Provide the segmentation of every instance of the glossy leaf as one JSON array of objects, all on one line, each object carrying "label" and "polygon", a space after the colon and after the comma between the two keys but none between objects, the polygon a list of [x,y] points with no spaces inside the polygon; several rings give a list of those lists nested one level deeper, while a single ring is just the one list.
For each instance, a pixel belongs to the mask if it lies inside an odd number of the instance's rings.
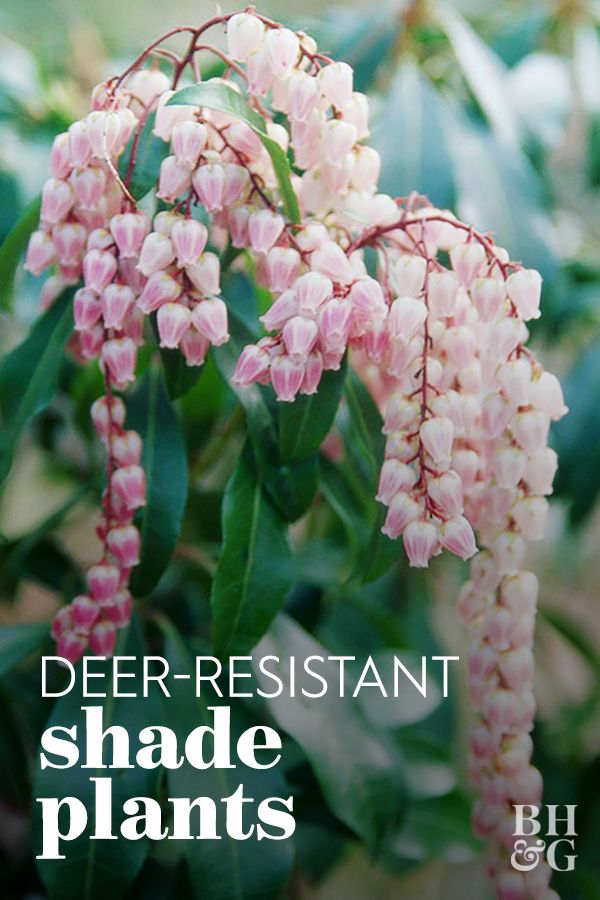
[{"label": "glossy leaf", "polygon": [[160,352],[167,391],[170,398],[174,400],[184,395],[195,386],[202,374],[203,366],[191,366],[187,365],[185,358],[178,349],[168,349],[162,348]]},{"label": "glossy leaf", "polygon": [[[133,764],[133,768],[113,769],[82,768],[81,761],[85,755],[86,734],[83,707],[103,705],[103,727],[123,726],[133,739],[143,728],[160,722],[159,690],[155,687],[150,687],[148,696],[141,701],[136,698],[113,698],[112,661],[98,662],[94,666],[95,673],[105,673],[105,680],[98,679],[98,686],[103,685],[109,695],[105,701],[85,699],[82,692],[81,663],[77,670],[77,681],[72,690],[56,702],[46,726],[78,727],[76,742],[80,756],[80,762],[69,769],[40,768],[38,762],[33,791],[34,843],[36,855],[41,851],[41,805],[36,801],[41,798],[73,796],[83,802],[88,812],[88,827],[80,837],[61,845],[65,860],[37,860],[38,870],[50,898],[58,900],[104,900],[108,897],[118,900],[123,897],[145,861],[149,848],[149,841],[144,838],[132,842],[120,836],[120,823],[124,820],[123,802],[137,796],[158,799],[159,769],[149,770]],[[90,840],[94,825],[94,783],[89,778],[112,778],[113,840]],[[115,652],[131,656],[126,670],[135,674],[131,684],[142,682],[143,656],[146,650],[136,619]],[[112,743],[107,739],[104,751],[109,763]]]},{"label": "glossy leaf", "polygon": [[563,382],[565,401],[570,408],[569,414],[553,426],[554,442],[561,462],[556,482],[556,490],[571,501],[570,515],[572,523],[580,523],[589,515],[600,492],[600,417],[598,413],[598,398],[600,391],[600,342],[596,341],[587,350]]},{"label": "glossy leaf", "polygon": [[338,371],[324,371],[317,393],[309,396],[299,395],[292,404],[278,404],[278,423],[279,445],[281,456],[284,461],[304,460],[317,453],[333,424],[341,399],[344,387],[346,374],[346,366],[345,362]]},{"label": "glossy leaf", "polygon": [[248,106],[242,95],[230,85],[218,79],[213,79],[181,89],[167,102],[171,105],[195,105],[223,112],[246,123],[260,139],[271,158],[278,183],[285,212],[291,222],[297,223],[301,220],[298,203],[290,178],[290,166],[286,155],[278,143],[267,134],[265,123],[261,116]]},{"label": "glossy leaf", "polygon": [[159,368],[151,368],[129,400],[127,425],[140,433],[143,440],[143,464],[147,480],[147,503],[140,513],[137,522],[141,532],[142,544],[141,560],[132,577],[132,591],[138,596],[150,593],[157,584],[169,562],[178,538],[186,502],[188,485],[187,457],[179,420],[169,399],[162,373]]},{"label": "glossy leaf", "polygon": [[339,6],[310,25],[308,30],[321,47],[327,48],[327,52],[333,59],[345,61],[354,69],[354,90],[365,92],[372,86],[381,69],[388,60],[389,55],[399,38],[402,27],[402,12],[392,4],[385,3],[379,8],[372,8],[362,11]]},{"label": "glossy leaf", "polygon": [[0,436],[0,483],[5,479],[10,469],[14,452],[23,429],[34,416],[48,405],[56,389],[65,345],[72,329],[72,302],[73,290],[64,292],[56,302],[40,318],[25,341],[13,350],[0,364],[0,405],[3,416],[3,426]]},{"label": "glossy leaf", "polygon": [[17,664],[39,649],[48,638],[49,632],[49,623],[29,624],[0,627],[0,676]]},{"label": "glossy leaf", "polygon": [[[281,515],[288,521],[294,521],[304,514],[311,502],[317,489],[317,462],[315,454],[307,459],[291,460],[283,457],[280,448],[280,417],[287,415],[286,404],[277,402],[272,388],[255,384],[234,390],[245,410],[248,430],[258,467],[266,489]],[[257,320],[257,298],[251,282],[246,278],[237,274],[226,277],[224,284],[224,292],[229,304],[230,341],[213,352],[218,369],[229,386],[238,357],[245,345],[256,341],[258,334],[250,325]]]},{"label": "glossy leaf", "polygon": [[[139,200],[146,196],[157,184],[162,161],[169,153],[169,144],[153,134],[155,114],[151,114],[142,127],[141,131],[135,130],[119,160],[119,175],[135,199]],[[134,164],[130,165],[132,153],[134,157]]]},{"label": "glossy leaf", "polygon": [[394,196],[408,196],[413,190],[425,195],[437,206],[448,207],[452,205],[454,197],[452,162],[444,136],[451,113],[449,107],[412,60],[406,59],[399,67],[373,126],[373,145],[381,154],[382,168],[379,189]]},{"label": "glossy leaf", "polygon": [[[402,761],[395,751],[386,734],[364,718],[359,704],[350,696],[339,698],[335,673],[339,671],[337,664],[319,665],[319,672],[326,671],[331,683],[328,693],[316,700],[301,695],[302,677],[298,671],[296,697],[284,695],[266,702],[276,721],[302,748],[321,787],[327,802],[333,813],[375,851],[386,834],[396,827],[405,809],[406,800],[402,774]],[[328,651],[288,617],[281,614],[256,650],[256,659],[270,654],[280,658],[283,683],[290,684],[290,658],[304,660],[311,656],[327,658]],[[307,681],[306,690],[314,690],[314,683]],[[264,691],[270,690],[268,681],[264,681]],[[263,677],[257,669],[256,675],[260,682]]]},{"label": "glossy leaf", "polygon": [[15,276],[31,234],[35,231],[38,226],[41,204],[41,199],[38,197],[30,203],[19,220],[12,228],[0,246],[0,309],[8,310],[12,307],[13,289]]},{"label": "glossy leaf", "polygon": [[470,89],[491,125],[498,140],[513,147],[518,146],[518,130],[516,117],[510,104],[507,86],[505,82],[507,71],[502,61],[482,40],[463,17],[449,6],[438,5],[433,15],[448,37],[458,62]]},{"label": "glossy leaf", "polygon": [[246,653],[259,641],[282,606],[291,584],[291,555],[287,541],[285,523],[267,496],[250,448],[246,447],[226,490],[223,503],[222,522],[224,541],[213,583],[211,601],[213,613],[213,643],[216,653],[221,657]]},{"label": "glossy leaf", "polygon": [[386,845],[383,856],[389,867],[403,869],[426,860],[439,859],[454,863],[464,863],[474,858],[480,851],[480,844],[473,835],[471,827],[471,803],[465,794],[457,790],[440,797],[426,798],[411,804],[403,826]]},{"label": "glossy leaf", "polygon": [[[262,770],[255,770],[237,763],[237,768],[196,770],[185,760],[181,768],[169,770],[167,776],[169,797],[195,798],[199,796],[212,798],[217,806],[216,828],[221,840],[187,840],[180,844],[189,869],[194,896],[202,900],[276,900],[289,876],[293,860],[292,840],[257,840],[256,833],[246,840],[241,841],[228,837],[226,825],[226,809],[223,799],[233,794],[242,783],[245,797],[254,799],[253,810],[267,797],[287,798],[291,793],[283,778],[280,766]],[[182,739],[189,733],[191,726],[212,725],[214,715],[207,709],[225,703],[230,709],[233,748],[244,730],[257,724],[255,719],[239,702],[223,701],[204,689],[201,697],[195,697],[190,687],[194,679],[194,665],[177,631],[162,618],[158,623],[166,636],[164,653],[173,672],[189,675],[189,681],[174,682],[171,699],[165,699],[163,719]]]},{"label": "glossy leaf", "polygon": [[507,248],[513,258],[521,260],[525,265],[539,270],[549,282],[556,274],[557,264],[549,239],[552,228],[543,205],[543,194],[539,179],[529,161],[521,151],[500,144],[483,131],[454,119],[450,132],[458,198],[457,207],[460,216],[484,232],[493,232],[498,243]]}]

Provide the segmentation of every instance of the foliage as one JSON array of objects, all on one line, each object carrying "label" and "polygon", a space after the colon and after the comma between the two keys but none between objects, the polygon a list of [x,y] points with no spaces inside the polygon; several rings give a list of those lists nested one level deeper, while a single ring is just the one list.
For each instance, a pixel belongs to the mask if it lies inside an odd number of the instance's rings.
[{"label": "foliage", "polygon": [[[381,509],[372,499],[383,449],[378,411],[363,385],[344,368],[325,377],[319,394],[290,406],[276,405],[271,389],[255,386],[234,393],[227,383],[242,345],[257,338],[252,325],[264,299],[254,283],[231,273],[224,285],[233,314],[231,343],[213,351],[209,367],[197,380],[164,352],[144,362],[147,372],[128,405],[128,424],[143,433],[151,503],[140,519],[144,554],[133,585],[143,601],[124,653],[160,652],[184,667],[200,646],[222,656],[247,653],[262,639],[265,652],[365,654],[380,649],[422,652],[436,644],[428,619],[429,594],[398,560],[398,550],[380,533]],[[584,23],[545,7],[510,9],[510,17],[492,16],[486,3],[470,21],[438,3],[406,3],[398,11],[350,11],[325,17],[313,30],[324,48],[355,66],[357,86],[373,96],[380,112],[373,139],[383,159],[382,189],[401,196],[414,189],[490,231],[520,260],[544,272],[546,310],[534,337],[552,348],[567,374],[566,399],[572,410],[553,435],[561,459],[558,492],[579,528],[594,511],[600,488],[600,234],[594,218],[600,181],[600,101],[588,83],[600,67],[599,23],[586,11]],[[298,827],[294,861],[275,849],[269,861],[249,843],[233,877],[231,841],[208,853],[175,846],[165,860],[144,844],[81,842],[68,865],[39,869],[50,897],[151,896],[147,882],[168,883],[201,897],[276,896],[294,864],[304,878],[325,878],[343,851],[359,840],[388,871],[401,872],[431,859],[463,860],[480,852],[470,833],[464,787],[453,777],[457,720],[440,709],[423,709],[411,723],[372,724],[356,702],[343,709],[319,707],[324,720],[312,721],[309,711],[276,706],[258,712],[286,733],[284,781],[296,798]],[[62,354],[71,324],[70,297],[66,293],[0,363],[0,480],[16,469],[25,437],[46,452],[46,465],[78,499],[84,491],[100,491],[101,465],[88,439],[86,372],[72,373]],[[10,625],[0,629],[0,691],[8,713],[0,729],[0,760],[4,771],[21,772],[22,784],[2,786],[0,797],[28,817],[32,790],[54,794],[46,774],[33,787],[21,757],[33,760],[44,722],[72,721],[80,701],[73,695],[49,709],[38,697],[38,661],[47,626]],[[64,514],[0,544],[2,596],[17,597],[36,582],[59,596],[79,578],[78,562],[65,550],[57,533],[71,506]],[[598,787],[599,770],[583,738],[599,699],[596,687],[581,705],[560,715],[572,729],[572,744],[546,742],[539,763],[545,778],[568,783],[584,803]],[[1,83],[2,119],[28,143],[45,142],[65,119],[38,84],[34,127],[21,92]],[[34,200],[0,248],[0,306],[8,318],[21,251],[38,215]],[[145,196],[167,151],[148,125],[140,141],[133,196]],[[590,810],[581,828],[581,897],[600,893],[600,873],[594,847],[598,820]],[[566,610],[564,617],[548,616],[542,626],[584,659],[598,681],[597,657]],[[264,143],[274,162],[289,215],[298,218],[287,158],[265,132],[260,116],[238,109]],[[38,885],[32,862],[22,865],[1,854],[0,870],[10,898]],[[172,728],[183,732],[205,712],[183,692],[164,707]],[[155,707],[130,702],[111,711],[112,722],[159,719]],[[31,317],[26,302],[30,281],[17,274],[13,319],[21,333]],[[415,772],[415,758],[446,774],[438,794],[418,794],[430,777]],[[194,773],[184,769],[169,775],[170,795],[190,796]],[[20,172],[0,181],[0,198],[21,196]],[[134,785],[123,779],[122,794],[161,795],[158,783]],[[341,453],[318,453],[335,420]],[[236,97],[203,95],[202,104],[228,112]],[[193,793],[223,795],[222,785],[194,782]],[[266,780],[255,788],[266,796],[282,789]],[[248,705],[239,704],[236,727],[246,727]],[[359,759],[342,751],[359,744],[367,749]],[[73,789],[86,801],[87,779]],[[179,101],[199,100],[183,90]],[[362,807],[351,796],[368,796]]]}]

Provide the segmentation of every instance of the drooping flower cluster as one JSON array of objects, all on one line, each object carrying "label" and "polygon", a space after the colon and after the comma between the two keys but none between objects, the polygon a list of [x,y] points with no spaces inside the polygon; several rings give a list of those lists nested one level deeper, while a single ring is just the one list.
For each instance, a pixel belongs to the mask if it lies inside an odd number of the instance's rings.
[{"label": "drooping flower cluster", "polygon": [[[472,696],[482,721],[474,735],[473,778],[483,800],[475,815],[478,832],[494,836],[502,847],[510,799],[538,796],[540,780],[530,766],[532,597],[531,576],[522,572],[526,539],[541,538],[557,457],[546,445],[550,421],[565,413],[559,382],[526,350],[527,322],[539,315],[541,278],[509,260],[506,250],[416,195],[401,201],[377,192],[380,161],[377,152],[364,143],[369,134],[367,98],[353,89],[353,70],[318,53],[314,40],[250,12],[216,17],[199,28],[174,29],[191,37],[186,55],[161,54],[173,64],[172,78],[146,62],[162,41],[150,45],[123,74],[95,88],[91,114],[55,139],[51,157],[51,177],[43,189],[40,229],[30,239],[26,265],[34,275],[55,266],[42,291],[45,306],[67,285],[80,285],[73,299],[77,352],[83,360],[99,359],[106,390],[91,412],[108,457],[100,536],[103,554],[88,573],[88,591],[58,613],[53,626],[61,655],[74,661],[88,648],[105,655],[113,651],[116,629],[130,617],[129,575],[140,557],[140,536],[132,519],[146,499],[140,435],[125,429],[125,407],[119,395],[135,378],[138,348],[151,338],[150,318],[162,347],[180,350],[189,366],[202,365],[209,349],[229,340],[227,301],[221,294],[221,265],[250,263],[258,282],[270,290],[273,301],[261,319],[266,335],[242,350],[232,379],[235,387],[270,383],[280,402],[317,392],[323,371],[339,369],[346,354],[382,406],[386,446],[377,497],[387,508],[384,533],[402,539],[411,566],[423,567],[443,549],[465,560],[487,547],[472,563],[473,579],[461,594],[460,614],[470,629]],[[209,51],[224,64],[223,77],[210,83],[217,92],[225,83],[264,123],[264,133],[217,103],[210,107],[171,103],[187,69],[199,81],[198,54]],[[132,192],[142,134],[149,128],[167,146],[152,194],[140,204]],[[552,897],[527,882],[508,878],[503,849],[492,864],[501,898]],[[273,143],[292,158],[291,185],[299,203],[300,219],[294,222],[269,148]],[[227,52],[203,43],[206,30],[226,25]],[[375,251],[376,266],[367,266],[366,247]]]}]

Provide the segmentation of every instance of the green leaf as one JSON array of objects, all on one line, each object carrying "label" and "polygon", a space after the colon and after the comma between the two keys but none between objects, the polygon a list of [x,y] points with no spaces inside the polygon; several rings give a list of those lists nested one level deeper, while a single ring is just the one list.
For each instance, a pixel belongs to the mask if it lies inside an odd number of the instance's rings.
[{"label": "green leaf", "polygon": [[560,463],[556,486],[557,492],[571,500],[570,518],[573,524],[582,522],[591,512],[600,492],[600,411],[598,405],[598,398],[600,391],[600,341],[596,341],[587,350],[563,382],[565,401],[570,409],[569,414],[553,426],[552,432]]},{"label": "green leaf", "polygon": [[304,460],[317,453],[331,428],[340,403],[344,387],[346,374],[346,366],[345,361],[338,371],[328,371],[323,374],[317,393],[309,396],[299,395],[292,404],[279,404],[278,413],[278,429],[281,458],[287,462]]},{"label": "green leaf", "polygon": [[3,426],[0,436],[0,483],[5,479],[10,469],[14,452],[21,433],[31,418],[47,406],[56,390],[65,345],[73,327],[72,306],[73,289],[63,293],[35,324],[29,336],[0,363],[0,406],[3,416]]},{"label": "green leaf", "polygon": [[[317,456],[293,461],[282,458],[279,441],[280,417],[286,415],[286,405],[277,401],[272,388],[254,384],[234,391],[245,409],[249,435],[264,485],[281,515],[288,521],[294,521],[303,515],[313,499],[317,486]],[[228,300],[229,309],[230,341],[214,351],[214,358],[225,382],[229,385],[238,358],[245,344],[256,342],[257,335],[249,326],[256,312],[256,298],[252,283],[246,278],[237,274],[227,278],[224,284],[224,292]]]},{"label": "green leaf", "polygon": [[[277,722],[302,748],[323,791],[326,800],[333,813],[364,841],[373,852],[379,847],[383,838],[398,825],[404,811],[406,802],[402,772],[402,760],[384,732],[366,720],[357,701],[350,696],[340,698],[336,688],[315,700],[302,695],[302,675],[298,667],[295,696],[284,695],[267,701],[268,708]],[[256,659],[269,655],[277,656],[281,662],[281,676],[286,684],[290,683],[290,659],[304,660],[311,656],[327,659],[328,651],[285,614],[281,614],[255,652]],[[338,669],[335,663],[319,665],[319,669],[335,686]],[[267,692],[268,682],[256,666],[256,676]],[[305,689],[312,690],[308,681]]]},{"label": "green leaf", "polygon": [[[80,837],[61,845],[65,860],[36,860],[38,870],[51,900],[117,900],[125,895],[130,885],[144,864],[149,850],[149,841],[144,838],[132,842],[121,837],[120,824],[124,820],[123,803],[134,796],[158,798],[158,770],[149,770],[135,765],[130,769],[90,769],[82,767],[81,762],[68,769],[40,768],[38,755],[33,794],[34,842],[36,855],[41,852],[41,805],[36,801],[41,798],[73,796],[83,802],[88,812],[88,827]],[[151,688],[143,700],[113,696],[112,660],[101,662],[97,660],[93,671],[106,677],[96,683],[106,689],[108,696],[105,700],[89,700],[82,695],[82,665],[77,666],[77,681],[72,690],[56,702],[46,726],[78,727],[76,742],[81,758],[85,756],[86,734],[83,707],[103,705],[103,727],[123,726],[135,742],[139,730],[161,721],[161,711],[157,687]],[[89,780],[96,777],[112,778],[113,840],[91,840],[94,818],[94,782]],[[135,618],[117,653],[130,655],[126,670],[135,674],[130,683],[141,684],[145,645]],[[106,740],[104,750],[110,764],[111,740]]]},{"label": "green leaf", "polygon": [[380,532],[386,515],[384,507],[375,500],[384,452],[385,440],[382,432],[383,422],[380,414],[369,391],[355,373],[351,373],[346,383],[347,419],[340,422],[345,451],[345,457],[336,474],[331,471],[331,465],[326,471],[328,497],[346,528],[349,535],[356,534],[361,536],[354,541],[358,552],[358,571],[363,582],[374,581],[386,573],[402,554],[397,543]]},{"label": "green leaf", "polygon": [[49,633],[49,623],[31,624],[0,627],[0,677],[17,664],[39,649],[48,637]]},{"label": "green leaf", "polygon": [[513,258],[539,270],[547,281],[555,277],[557,262],[548,237],[553,231],[543,204],[543,191],[537,174],[523,152],[500,144],[484,131],[454,119],[449,130],[449,145],[452,149],[458,199],[457,206],[459,215],[483,232],[493,232],[495,239],[508,250]]},{"label": "green leaf", "polygon": [[147,501],[139,516],[138,523],[141,532],[142,548],[140,565],[134,570],[131,584],[133,593],[140,596],[150,593],[158,583],[169,562],[178,538],[187,498],[188,474],[186,451],[178,418],[169,399],[162,372],[154,366],[146,375],[128,401],[127,425],[141,433],[143,441],[143,464],[147,480]]},{"label": "green leaf", "polygon": [[224,541],[212,587],[213,643],[216,653],[221,657],[247,653],[259,641],[282,606],[291,584],[291,555],[287,541],[285,523],[266,495],[249,446],[247,446],[229,483],[224,496],[222,517]]},{"label": "green leaf", "polygon": [[455,863],[463,863],[474,858],[480,851],[480,844],[473,835],[471,825],[471,804],[467,796],[461,792],[456,790],[441,797],[427,798],[412,804],[408,812],[403,826],[386,845],[383,856],[387,865],[403,869],[410,865],[433,859],[440,859]]},{"label": "green leaf", "polygon": [[271,158],[279,186],[284,209],[289,220],[297,225],[300,221],[300,213],[297,199],[290,178],[290,166],[286,155],[278,143],[267,134],[265,123],[261,116],[249,107],[244,99],[233,86],[219,79],[213,79],[181,89],[168,101],[168,105],[194,105],[219,111],[239,119],[247,124],[261,140]]},{"label": "green leaf", "polygon": [[422,74],[414,61],[408,58],[399,67],[388,94],[384,100],[373,128],[373,145],[381,154],[382,168],[379,189],[393,196],[408,196],[413,190],[428,196],[432,203],[443,208],[452,206],[454,201],[454,184],[451,159],[444,134],[451,112],[443,98]]},{"label": "green leaf", "polygon": [[0,309],[9,310],[12,305],[13,289],[15,276],[22,256],[26,248],[30,236],[38,227],[41,204],[41,199],[38,197],[30,203],[21,217],[8,234],[0,247]]},{"label": "green leaf", "polygon": [[169,396],[173,400],[183,396],[196,385],[203,371],[203,366],[191,366],[187,365],[185,358],[179,350],[161,348],[160,352],[165,380]]},{"label": "green leaf", "polygon": [[[140,200],[148,194],[150,190],[156,186],[162,161],[169,154],[169,144],[153,134],[155,116],[153,112],[147,119],[141,130],[135,130],[119,160],[119,175],[126,185],[129,179],[128,188],[136,200]],[[134,154],[134,164],[129,171],[132,154]]]},{"label": "green leaf", "polygon": [[[206,840],[184,841],[181,846],[189,869],[194,896],[201,900],[276,900],[289,875],[293,860],[292,840],[281,841],[269,840],[258,842],[255,834],[243,842],[230,838],[226,829],[226,809],[222,799],[232,795],[243,783],[244,796],[253,798],[256,806],[269,796],[287,798],[291,793],[282,776],[280,766],[263,770],[255,770],[238,764],[237,769],[193,769],[186,760],[180,768],[168,770],[168,797],[192,798],[199,796],[213,798],[217,808],[216,830],[222,837],[219,841]],[[171,698],[165,698],[163,720],[183,739],[189,732],[192,725],[210,725],[214,719],[208,708],[226,703],[231,712],[232,747],[236,745],[241,732],[257,724],[241,704],[209,695],[203,688],[202,697],[195,697],[190,687],[194,679],[194,665],[179,635],[170,623],[161,618],[158,623],[166,636],[164,652],[172,671],[189,674],[189,680],[174,683]]]},{"label": "green leaf", "polygon": [[518,146],[518,129],[516,117],[510,104],[506,81],[507,70],[503,62],[482,40],[463,17],[449,6],[439,4],[435,9],[434,16],[436,21],[446,33],[469,88],[480,105],[498,140],[514,148]]},{"label": "green leaf", "polygon": [[343,60],[354,69],[354,86],[357,91],[366,92],[371,88],[381,68],[388,60],[389,55],[399,38],[402,27],[402,12],[400,8],[390,8],[390,3],[384,3],[381,8],[358,11],[339,6],[310,25],[309,32],[333,59]]}]

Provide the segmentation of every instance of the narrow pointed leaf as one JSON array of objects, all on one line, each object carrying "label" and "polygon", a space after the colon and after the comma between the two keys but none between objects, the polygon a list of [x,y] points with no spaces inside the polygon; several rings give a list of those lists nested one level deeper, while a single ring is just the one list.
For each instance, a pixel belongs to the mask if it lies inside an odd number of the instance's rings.
[{"label": "narrow pointed leaf", "polygon": [[49,636],[49,627],[48,623],[21,625],[0,627],[0,676],[17,664],[39,649]]},{"label": "narrow pointed leaf", "polygon": [[0,363],[0,407],[2,411],[3,425],[0,435],[0,483],[5,479],[10,469],[15,448],[23,430],[30,420],[49,403],[56,389],[65,345],[72,328],[72,302],[73,290],[64,292],[54,304],[43,315],[34,326],[29,336]]},{"label": "narrow pointed leaf", "polygon": [[[294,698],[284,694],[268,701],[268,708],[277,722],[301,747],[308,759],[332,811],[374,851],[379,847],[385,835],[396,827],[405,809],[406,797],[402,772],[402,760],[384,732],[366,720],[358,702],[347,694],[340,699],[335,678],[336,663],[319,666],[336,687],[317,700],[302,695],[302,674],[297,671],[297,684]],[[255,660],[272,654],[281,661],[283,683],[290,684],[290,659],[304,660],[310,657],[327,660],[328,651],[289,617],[282,613],[256,650]],[[268,691],[267,682],[256,667],[256,675]]]},{"label": "narrow pointed leaf", "polygon": [[9,310],[12,305],[14,282],[16,273],[30,236],[38,226],[41,203],[39,196],[28,206],[21,217],[8,234],[0,247],[0,309]]},{"label": "narrow pointed leaf", "polygon": [[222,515],[224,542],[212,588],[213,632],[213,643],[216,653],[221,657],[246,653],[259,641],[282,606],[291,584],[291,555],[287,540],[285,523],[265,493],[262,481],[249,446],[246,446],[225,494]]},{"label": "narrow pointed leaf", "polygon": [[[109,694],[105,700],[85,698],[82,691],[81,664],[77,667],[77,681],[72,690],[56,702],[46,726],[77,727],[76,743],[79,751],[79,762],[68,769],[41,768],[38,753],[33,794],[33,839],[36,855],[41,854],[41,798],[75,797],[85,805],[88,813],[87,827],[82,835],[69,842],[61,842],[62,860],[37,860],[36,864],[49,898],[53,900],[117,900],[125,895],[146,860],[150,847],[149,839],[127,840],[120,835],[120,824],[124,820],[123,803],[133,797],[148,797],[159,799],[159,769],[150,770],[135,765],[135,744],[133,740],[142,729],[160,723],[161,713],[158,687],[151,688],[143,700],[113,696],[112,661],[97,660],[93,670],[106,676],[98,682]],[[120,726],[126,729],[132,739],[132,768],[105,769],[83,768],[82,762],[86,752],[86,733],[83,706],[103,706],[103,727]],[[112,782],[112,810],[114,839],[91,840],[90,835],[94,833],[95,803],[95,785],[91,778],[110,778]],[[141,683],[145,644],[135,618],[116,653],[129,655],[128,671],[135,675],[130,684]],[[111,763],[112,742],[105,741],[105,762]]]},{"label": "narrow pointed leaf", "polygon": [[323,374],[317,393],[307,396],[299,394],[293,404],[279,404],[278,419],[279,446],[282,459],[286,461],[304,460],[317,453],[331,428],[340,403],[345,384],[346,366],[345,362],[338,371],[328,371]]},{"label": "narrow pointed leaf", "polygon": [[[203,900],[276,900],[289,875],[293,860],[292,840],[264,840],[258,843],[255,833],[245,841],[235,840],[227,835],[225,798],[232,795],[242,783],[245,797],[254,798],[254,809],[267,797],[286,798],[291,794],[281,772],[281,766],[263,770],[255,770],[238,763],[236,769],[195,769],[185,760],[180,768],[167,771],[168,797],[194,798],[199,796],[213,799],[217,807],[216,829],[221,839],[186,840],[180,844],[189,869],[194,897]],[[174,682],[170,698],[164,700],[164,720],[183,741],[193,725],[212,725],[213,717],[209,709],[225,703],[230,709],[233,747],[243,731],[257,723],[241,704],[220,699],[206,690],[197,698],[189,687],[194,681],[194,664],[176,630],[163,618],[157,622],[166,636],[164,653],[172,671],[189,675],[189,680]],[[192,834],[197,826],[192,823]]]},{"label": "narrow pointed leaf", "polygon": [[289,162],[285,153],[278,143],[267,134],[265,122],[259,114],[249,107],[241,95],[230,85],[219,79],[214,79],[181,89],[167,102],[171,105],[194,105],[220,111],[245,122],[259,137],[271,158],[280,189],[283,204],[287,217],[294,223],[299,223],[300,217],[298,201],[291,183]]},{"label": "narrow pointed leaf", "polygon": [[141,434],[143,441],[143,454],[142,463],[147,477],[147,503],[140,513],[137,522],[141,532],[142,548],[140,565],[134,569],[131,584],[133,593],[139,596],[150,593],[159,581],[170,560],[178,538],[187,497],[188,473],[186,450],[179,421],[169,398],[160,368],[151,368],[129,400],[127,424]]},{"label": "narrow pointed leaf", "polygon": [[[119,174],[122,180],[127,184],[129,190],[136,200],[141,200],[157,184],[162,161],[169,154],[169,144],[153,134],[155,115],[151,114],[142,127],[141,133],[135,130],[119,160]],[[133,164],[130,163],[133,155]]]}]

